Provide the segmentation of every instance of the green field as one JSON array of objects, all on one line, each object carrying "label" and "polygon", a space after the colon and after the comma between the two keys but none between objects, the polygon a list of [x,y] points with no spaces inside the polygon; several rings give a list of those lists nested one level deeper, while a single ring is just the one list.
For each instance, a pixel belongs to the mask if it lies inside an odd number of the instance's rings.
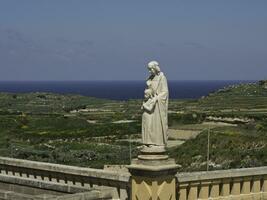
[{"label": "green field", "polygon": [[[141,136],[141,100],[117,101],[74,95],[64,95],[48,93],[30,93],[22,94],[0,93],[0,155],[32,160],[100,168],[105,164],[129,164],[131,156],[136,156],[138,152],[138,140]],[[172,147],[168,149],[169,154],[176,159],[177,163],[182,165],[181,171],[205,170],[207,164],[206,160],[207,144],[207,132],[210,128],[210,169],[222,169],[259,166],[266,165],[267,161],[266,151],[267,137],[267,90],[257,84],[243,84],[221,89],[203,98],[195,100],[191,99],[183,100],[171,99],[169,105],[169,128],[175,130],[197,130],[201,133],[194,139],[188,139],[180,146]],[[220,121],[236,125],[234,126],[227,126],[219,124],[209,125],[210,117],[217,117]],[[241,122],[234,121],[234,118],[240,118]],[[244,123],[242,119],[249,121]]]}]

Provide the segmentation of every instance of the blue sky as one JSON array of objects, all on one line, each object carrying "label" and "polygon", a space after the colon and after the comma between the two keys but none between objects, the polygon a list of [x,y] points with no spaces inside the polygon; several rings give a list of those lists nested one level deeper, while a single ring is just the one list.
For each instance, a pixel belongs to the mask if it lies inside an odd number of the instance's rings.
[{"label": "blue sky", "polygon": [[175,80],[254,80],[267,78],[267,0],[261,0],[212,0],[178,1],[137,0],[133,1],[103,0],[42,0],[1,0],[0,5],[0,80],[142,80],[147,76],[146,63],[151,60],[157,60],[168,79]]}]

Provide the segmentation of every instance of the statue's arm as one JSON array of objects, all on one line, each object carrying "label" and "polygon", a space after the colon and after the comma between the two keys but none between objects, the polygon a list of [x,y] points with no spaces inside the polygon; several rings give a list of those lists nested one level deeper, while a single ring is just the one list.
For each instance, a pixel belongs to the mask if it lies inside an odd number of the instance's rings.
[{"label": "statue's arm", "polygon": [[153,99],[150,99],[146,102],[143,103],[143,108],[148,111],[151,112],[153,110],[156,103],[156,99],[155,98],[151,98]]}]

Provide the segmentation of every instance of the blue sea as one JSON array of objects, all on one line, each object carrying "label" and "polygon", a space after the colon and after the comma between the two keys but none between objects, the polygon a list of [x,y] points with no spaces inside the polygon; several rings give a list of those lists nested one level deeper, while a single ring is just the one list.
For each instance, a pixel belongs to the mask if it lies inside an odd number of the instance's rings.
[{"label": "blue sea", "polygon": [[[0,81],[0,92],[24,93],[31,92],[50,92],[64,94],[79,94],[81,95],[108,99],[119,100],[138,99],[143,98],[143,93],[145,86],[145,81]],[[234,80],[232,81],[168,81],[169,90],[171,99],[186,99],[191,98],[195,99],[207,95],[211,92],[215,91],[226,86],[242,83],[254,82],[256,81],[240,81]]]}]

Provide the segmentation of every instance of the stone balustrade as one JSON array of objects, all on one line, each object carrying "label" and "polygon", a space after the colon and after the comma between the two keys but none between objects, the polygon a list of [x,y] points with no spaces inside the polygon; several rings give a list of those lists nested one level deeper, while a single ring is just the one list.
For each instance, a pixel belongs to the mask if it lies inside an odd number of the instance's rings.
[{"label": "stone balustrade", "polygon": [[[129,180],[130,175],[127,173],[115,172],[106,170],[87,168],[70,166],[55,164],[40,162],[9,158],[5,157],[0,157],[0,169],[1,171],[0,175],[5,175],[24,178],[23,184],[27,183],[27,178],[31,180],[39,180],[45,182],[57,183],[64,184],[71,186],[75,186],[87,188],[113,188],[113,199],[127,199],[129,195],[128,193],[130,185]],[[42,184],[43,187],[48,184]],[[33,187],[34,186],[32,181],[31,183]]]},{"label": "stone balustrade", "polygon": [[[71,186],[67,189],[63,190],[74,190],[79,193],[80,188],[90,188],[94,187],[113,188],[114,192],[113,199],[129,199],[131,187],[130,182],[130,174],[125,172],[115,172],[106,170],[78,167],[31,161],[2,157],[0,157],[0,168],[1,172],[0,176],[0,180],[4,181],[7,177],[18,177],[13,181],[19,181],[20,184],[27,185],[27,180],[36,180],[36,182],[32,182],[28,185],[35,187],[39,187],[41,181],[43,189],[44,187],[51,188],[52,183],[58,183],[61,188]],[[227,199],[267,199],[267,167],[257,167],[255,168],[247,168],[241,169],[223,170],[204,172],[180,173],[176,174],[177,199],[182,200],[187,200],[208,199],[212,200],[218,199],[222,200]]]},{"label": "stone balustrade", "polygon": [[259,167],[255,168],[248,168],[240,169],[224,170],[204,172],[180,173],[176,175],[177,179],[177,186],[178,196],[177,194],[179,200],[187,200],[208,199],[212,200],[218,199],[222,200],[231,199],[235,200],[246,199],[267,199],[267,167]]}]

